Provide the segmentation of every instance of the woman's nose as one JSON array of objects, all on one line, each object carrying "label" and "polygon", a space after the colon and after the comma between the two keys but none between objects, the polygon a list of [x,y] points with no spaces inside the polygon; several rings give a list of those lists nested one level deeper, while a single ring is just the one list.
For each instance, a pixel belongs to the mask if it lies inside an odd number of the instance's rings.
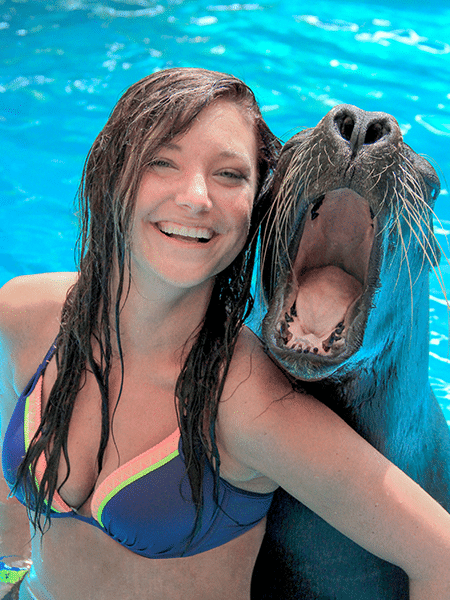
[{"label": "woman's nose", "polygon": [[204,176],[198,173],[185,180],[176,195],[176,203],[177,205],[186,207],[193,212],[197,213],[211,210],[212,204],[209,194],[207,183]]}]

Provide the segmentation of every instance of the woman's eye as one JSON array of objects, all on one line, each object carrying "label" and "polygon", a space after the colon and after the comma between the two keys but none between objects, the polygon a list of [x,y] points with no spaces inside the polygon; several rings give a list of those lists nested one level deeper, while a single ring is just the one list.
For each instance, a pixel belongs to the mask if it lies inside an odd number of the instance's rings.
[{"label": "woman's eye", "polygon": [[149,166],[152,168],[159,167],[163,168],[167,167],[171,167],[172,165],[168,160],[161,158],[157,158],[153,160],[152,160]]},{"label": "woman's eye", "polygon": [[224,170],[218,174],[223,177],[232,181],[235,180],[235,181],[239,181],[247,179],[245,175],[244,174],[240,172]]}]

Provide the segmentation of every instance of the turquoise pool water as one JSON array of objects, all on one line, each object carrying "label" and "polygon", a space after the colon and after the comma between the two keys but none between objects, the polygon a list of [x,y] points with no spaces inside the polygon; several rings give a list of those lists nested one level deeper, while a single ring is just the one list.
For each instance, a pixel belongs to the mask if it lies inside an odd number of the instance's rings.
[{"label": "turquoise pool water", "polygon": [[[382,110],[394,114],[403,130],[406,142],[433,162],[442,180],[442,192],[436,208],[436,230],[440,243],[450,256],[446,235],[450,230],[449,184],[450,156],[450,11],[441,0],[418,3],[405,0],[359,1],[317,0],[311,3],[298,0],[267,0],[242,4],[222,1],[82,0],[0,0],[0,255],[0,284],[18,274],[72,269],[76,229],[73,202],[85,155],[121,92],[133,82],[156,69],[172,66],[199,66],[235,73],[254,89],[270,126],[284,141],[301,128],[314,125],[334,104],[347,102],[368,110]],[[446,304],[436,278],[431,279],[431,306],[430,375],[433,386],[450,423],[450,366],[449,327]],[[443,260],[441,264],[445,285],[450,290],[450,266]]]}]

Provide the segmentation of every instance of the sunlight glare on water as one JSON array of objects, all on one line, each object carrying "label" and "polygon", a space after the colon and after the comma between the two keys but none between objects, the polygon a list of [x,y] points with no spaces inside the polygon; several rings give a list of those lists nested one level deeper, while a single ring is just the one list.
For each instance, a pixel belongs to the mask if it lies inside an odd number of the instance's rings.
[{"label": "sunlight glare on water", "polygon": [[[244,3],[180,0],[164,1],[25,0],[0,0],[0,136],[2,152],[0,167],[0,284],[19,274],[73,269],[76,220],[73,214],[73,202],[86,153],[121,93],[132,83],[155,70],[171,66],[199,66],[234,73],[253,87],[269,125],[283,141],[304,127],[314,126],[329,109],[339,103],[350,103],[366,110],[381,110],[395,115],[408,144],[432,161],[442,181],[442,191],[437,204],[436,232],[443,249],[450,256],[446,235],[450,230],[447,181],[450,171],[450,9],[442,2],[413,3],[405,0],[351,1],[320,0],[315,2],[276,0]],[[450,422],[450,357],[447,309],[442,291],[434,275],[431,282],[430,342],[430,378]],[[446,288],[450,289],[449,263],[444,259],[440,262]]]}]

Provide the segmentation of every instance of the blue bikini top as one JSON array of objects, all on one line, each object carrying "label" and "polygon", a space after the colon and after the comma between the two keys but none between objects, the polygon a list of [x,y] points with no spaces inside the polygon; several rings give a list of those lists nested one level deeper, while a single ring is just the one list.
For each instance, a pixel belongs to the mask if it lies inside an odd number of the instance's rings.
[{"label": "blue bikini top", "polygon": [[[205,462],[203,488],[203,512],[200,528],[186,550],[187,542],[194,526],[196,514],[186,470],[179,428],[174,433],[155,446],[122,465],[105,479],[94,492],[91,502],[91,518],[78,514],[55,492],[51,509],[51,518],[72,518],[81,520],[99,528],[116,541],[136,554],[150,558],[172,558],[195,555],[226,543],[257,525],[267,513],[274,493],[256,493],[237,488],[219,477],[219,506],[215,503],[213,495],[213,471],[209,461]],[[6,432],[2,454],[3,473],[10,488],[14,486],[19,466],[39,425],[41,416],[41,396],[44,371],[55,350],[53,346],[19,398]],[[36,468],[38,485],[47,464],[43,453]],[[22,486],[17,489],[15,494],[19,501],[25,505],[24,491]]]}]

